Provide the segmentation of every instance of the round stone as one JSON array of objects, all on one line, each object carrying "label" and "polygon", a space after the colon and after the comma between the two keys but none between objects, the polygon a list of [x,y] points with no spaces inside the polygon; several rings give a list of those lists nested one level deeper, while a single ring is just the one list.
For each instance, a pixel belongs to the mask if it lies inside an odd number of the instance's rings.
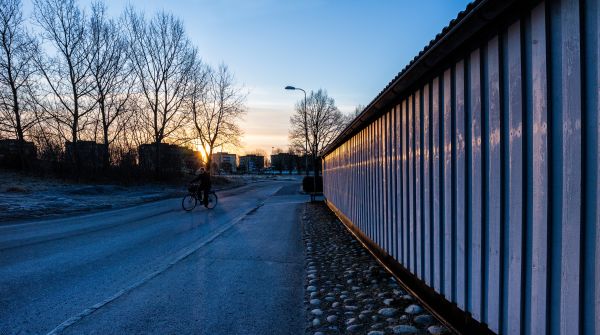
[{"label": "round stone", "polygon": [[420,325],[426,326],[429,325],[434,322],[434,318],[431,315],[427,314],[421,314],[423,315],[419,315],[414,318],[414,322]]},{"label": "round stone", "polygon": [[318,299],[311,299],[310,302],[311,305],[318,305],[322,302]]},{"label": "round stone", "polygon": [[419,331],[413,326],[407,325],[400,325],[393,327],[392,330],[394,334],[415,334]]},{"label": "round stone", "polygon": [[347,327],[346,330],[351,333],[355,333],[360,331],[362,327],[362,325],[355,324]]},{"label": "round stone", "polygon": [[316,318],[312,320],[312,325],[315,326],[315,327],[320,325],[321,323],[319,318]]},{"label": "round stone", "polygon": [[317,296],[318,294],[318,292],[311,292],[310,295],[311,298],[313,298]]},{"label": "round stone", "polygon": [[330,315],[327,317],[327,321],[330,323],[334,323],[333,322],[337,321],[337,316],[335,315]]},{"label": "round stone", "polygon": [[379,329],[384,327],[386,325],[383,323],[374,323],[376,324],[372,324],[371,327],[373,329]]},{"label": "round stone", "polygon": [[358,309],[358,307],[356,306],[351,305],[347,305],[343,307],[347,310],[353,311]]},{"label": "round stone", "polygon": [[326,298],[325,296],[325,300],[330,302],[335,301],[335,297],[329,296],[327,296]]},{"label": "round stone", "polygon": [[378,296],[379,298],[388,299],[386,298],[391,298],[393,297],[392,293],[388,292],[382,292],[384,293],[379,293]]},{"label": "round stone", "polygon": [[421,312],[423,310],[421,306],[415,304],[411,304],[413,305],[409,305],[405,310],[405,313],[413,315],[413,314],[417,314]]},{"label": "round stone", "polygon": [[356,318],[350,318],[352,319],[348,319],[346,322],[347,326],[348,325],[356,323],[357,319],[356,321]]},{"label": "round stone", "polygon": [[387,317],[391,317],[395,315],[397,312],[398,311],[394,308],[389,308],[383,308],[378,311],[378,313],[382,315]]},{"label": "round stone", "polygon": [[308,286],[306,289],[307,291],[312,292],[317,290],[317,289],[316,287],[311,285],[312,286]]},{"label": "round stone", "polygon": [[323,314],[322,310],[320,309],[314,309],[310,312],[314,315],[319,316]]},{"label": "round stone", "polygon": [[384,335],[384,332],[383,331],[373,330],[371,331],[369,331],[367,335]]},{"label": "round stone", "polygon": [[394,300],[390,298],[386,298],[388,299],[384,299],[384,301],[383,301],[385,305],[389,305],[387,306],[391,305]]},{"label": "round stone", "polygon": [[341,304],[338,302],[334,302],[331,306],[331,307],[336,308]]},{"label": "round stone", "polygon": [[427,330],[430,334],[435,335],[440,335],[445,334],[448,332],[446,328],[443,327],[438,325],[434,325],[427,328]]}]

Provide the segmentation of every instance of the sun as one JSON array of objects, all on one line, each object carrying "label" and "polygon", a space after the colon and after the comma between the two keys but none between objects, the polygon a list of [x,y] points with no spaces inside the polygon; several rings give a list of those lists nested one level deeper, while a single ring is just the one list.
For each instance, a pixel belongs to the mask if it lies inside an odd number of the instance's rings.
[{"label": "sun", "polygon": [[196,151],[200,153],[203,160],[204,161],[206,161],[208,156],[209,148],[206,146],[201,146],[203,145],[199,142],[201,141],[195,141],[194,146]]}]

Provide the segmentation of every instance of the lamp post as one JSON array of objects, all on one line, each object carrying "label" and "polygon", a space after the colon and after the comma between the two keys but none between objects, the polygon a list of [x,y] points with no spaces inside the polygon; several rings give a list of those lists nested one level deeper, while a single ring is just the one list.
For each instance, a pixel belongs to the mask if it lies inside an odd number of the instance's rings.
[{"label": "lamp post", "polygon": [[[307,113],[307,100],[306,91],[300,88],[292,86],[286,86],[285,89],[288,90],[301,90],[304,94],[304,109],[303,109],[305,137],[305,172],[307,176],[309,175],[308,170],[308,136]],[[315,169],[315,173],[313,177],[313,193],[311,196],[311,201],[314,201],[313,195],[315,195],[317,191],[316,190],[316,180],[317,174]],[[313,155],[313,164],[316,164],[316,155]]]},{"label": "lamp post", "polygon": [[303,113],[304,120],[305,140],[305,145],[304,149],[305,153],[305,173],[308,177],[308,139],[307,118],[307,113],[306,109],[307,97],[306,92],[304,89],[292,86],[286,86],[285,89],[288,90],[300,90],[304,93],[304,97],[303,106],[304,104]]}]

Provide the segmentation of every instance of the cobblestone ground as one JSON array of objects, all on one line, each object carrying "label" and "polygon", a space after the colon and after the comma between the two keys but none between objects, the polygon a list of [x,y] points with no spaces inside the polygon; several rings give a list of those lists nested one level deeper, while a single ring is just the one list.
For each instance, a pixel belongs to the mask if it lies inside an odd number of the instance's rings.
[{"label": "cobblestone ground", "polygon": [[305,306],[307,311],[306,334],[316,335],[327,334],[365,334],[372,335],[395,334],[445,334],[449,333],[433,316],[423,309],[411,295],[407,294],[395,280],[347,230],[332,212],[322,203],[308,203],[303,210],[303,237],[306,254]]}]

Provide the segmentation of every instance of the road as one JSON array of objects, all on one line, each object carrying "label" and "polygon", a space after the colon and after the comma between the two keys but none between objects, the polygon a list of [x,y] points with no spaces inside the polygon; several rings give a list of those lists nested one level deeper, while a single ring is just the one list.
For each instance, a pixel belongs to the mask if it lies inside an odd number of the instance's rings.
[{"label": "road", "polygon": [[305,198],[298,194],[299,183],[278,181],[252,184],[233,190],[219,192],[219,204],[214,210],[196,209],[190,214],[181,210],[180,199],[170,199],[122,209],[68,217],[0,225],[0,334],[279,334],[303,334],[303,252],[298,211]]}]

